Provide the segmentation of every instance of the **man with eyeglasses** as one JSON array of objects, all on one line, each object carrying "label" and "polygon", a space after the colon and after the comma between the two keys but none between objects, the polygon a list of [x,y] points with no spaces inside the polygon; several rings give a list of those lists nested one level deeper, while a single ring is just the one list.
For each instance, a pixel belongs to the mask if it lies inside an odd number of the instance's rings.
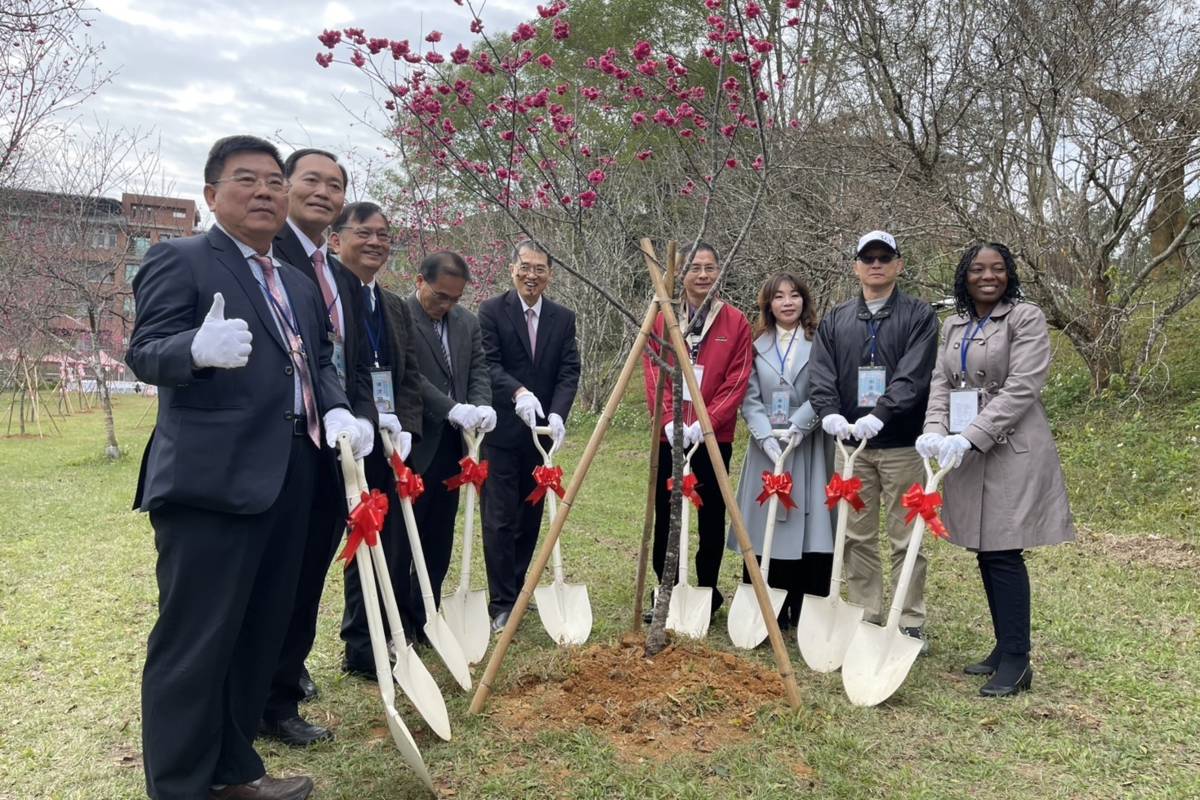
[{"label": "man with eyeglasses", "polygon": [[[375,424],[380,420],[371,394],[370,357],[360,322],[362,315],[362,297],[358,280],[329,253],[327,230],[344,206],[347,172],[332,153],[310,148],[294,151],[284,163],[288,205],[287,221],[273,239],[274,252],[305,275],[319,289],[329,323],[334,366],[341,378],[354,414]],[[318,483],[312,495],[308,533],[292,616],[259,732],[291,746],[307,746],[332,737],[332,731],[303,719],[298,703],[313,700],[319,693],[304,664],[315,639],[318,612],[325,579],[344,530],[348,511],[335,448],[322,448]]]},{"label": "man with eyeglasses", "polygon": [[490,476],[482,495],[483,543],[489,586],[489,610],[494,634],[506,625],[529,566],[539,536],[544,502],[529,505],[525,500],[537,488],[532,471],[543,463],[527,429],[548,424],[553,434],[543,445],[560,449],[565,438],[565,423],[578,388],[580,361],[576,344],[575,313],[544,296],[553,276],[548,252],[528,239],[514,246],[510,271],[513,288],[480,304],[479,318],[498,420],[496,431],[485,440],[485,455],[490,465]]},{"label": "man with eyeglasses", "polygon": [[214,143],[204,168],[204,194],[217,223],[205,234],[159,243],[148,251],[134,281],[137,313],[126,360],[139,380],[160,387],[157,422],[143,459],[134,506],[149,512],[157,549],[158,617],[149,638],[142,685],[143,757],[148,795],[155,800],[214,798],[221,800],[304,800],[314,788],[308,777],[269,777],[253,744],[288,625],[302,560],[310,506],[296,499],[310,497],[319,480],[320,447],[347,433],[357,455],[367,454],[373,443],[351,411],[344,386],[334,368],[325,307],[318,288],[273,253],[273,238],[284,222],[287,203],[282,161],[274,145],[252,136],[231,136]]},{"label": "man with eyeglasses", "polygon": [[[896,285],[905,265],[893,235],[876,229],[858,239],[854,271],[862,287],[858,297],[836,307],[820,321],[810,357],[810,400],[827,433],[842,439],[867,440],[867,446],[856,461],[855,474],[863,483],[860,495],[865,508],[850,513],[844,557],[848,598],[865,607],[865,620],[879,625],[883,617],[883,588],[878,536],[880,507],[884,509],[891,556],[893,594],[904,560],[909,536],[901,496],[915,482],[923,483],[923,463],[913,447],[921,432],[937,350],[938,319],[929,304],[902,292]],[[919,553],[899,623],[906,634],[923,640],[922,652],[929,652],[924,633],[926,557]],[[836,456],[836,469],[841,470],[841,455]]]}]

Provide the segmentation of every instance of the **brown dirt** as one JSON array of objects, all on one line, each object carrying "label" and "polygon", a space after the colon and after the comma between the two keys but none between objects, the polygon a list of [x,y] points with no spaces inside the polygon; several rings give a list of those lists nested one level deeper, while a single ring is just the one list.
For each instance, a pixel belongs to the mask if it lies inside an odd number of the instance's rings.
[{"label": "brown dirt", "polygon": [[589,647],[570,655],[566,677],[560,680],[525,675],[516,687],[499,695],[494,713],[505,729],[527,737],[546,729],[566,730],[586,727],[609,740],[619,755],[632,760],[664,760],[683,753],[709,753],[727,744],[746,738],[762,706],[782,701],[782,685],[777,674],[753,662],[691,642],[672,644],[652,660],[643,657],[644,639],[631,634],[617,644]]},{"label": "brown dirt", "polygon": [[1139,565],[1166,570],[1183,570],[1194,571],[1200,568],[1200,552],[1185,542],[1151,533],[1119,536],[1107,533],[1100,533],[1084,528],[1080,529],[1080,543],[1097,549],[1110,559],[1122,565]]}]

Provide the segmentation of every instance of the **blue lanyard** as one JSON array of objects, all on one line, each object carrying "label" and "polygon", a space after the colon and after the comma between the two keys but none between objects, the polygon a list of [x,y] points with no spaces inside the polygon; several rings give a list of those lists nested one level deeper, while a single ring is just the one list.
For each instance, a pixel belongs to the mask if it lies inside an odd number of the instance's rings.
[{"label": "blue lanyard", "polygon": [[786,363],[799,332],[798,328],[793,330],[793,334],[790,340],[787,348],[781,356],[778,346],[778,332],[776,336],[774,348],[780,363],[780,368],[781,378],[786,372]]},{"label": "blue lanyard", "polygon": [[990,320],[990,315],[979,321],[973,332],[971,332],[971,326],[969,321],[964,331],[964,334],[961,346],[961,370],[960,374],[962,384],[965,385],[967,372],[967,355],[969,347],[975,336],[977,336],[983,327]]},{"label": "blue lanyard", "polygon": [[877,334],[881,321],[870,320],[866,323],[870,334],[870,362],[871,366],[875,366],[876,362],[877,346]]}]

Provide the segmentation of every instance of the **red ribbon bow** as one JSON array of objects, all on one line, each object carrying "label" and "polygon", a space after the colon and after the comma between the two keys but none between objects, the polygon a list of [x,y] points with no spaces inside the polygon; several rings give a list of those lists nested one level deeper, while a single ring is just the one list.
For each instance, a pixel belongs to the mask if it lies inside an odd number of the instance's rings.
[{"label": "red ribbon bow", "polygon": [[393,452],[390,460],[396,480],[397,493],[401,499],[407,499],[415,502],[423,493],[425,488],[421,476],[417,474],[402,461],[397,452]]},{"label": "red ribbon bow", "polygon": [[901,503],[904,508],[910,509],[905,521],[910,524],[918,514],[923,518],[932,534],[936,537],[946,539],[949,535],[947,530],[937,513],[942,504],[942,498],[939,492],[925,493],[920,484],[914,483],[903,496]]},{"label": "red ribbon bow", "polygon": [[348,565],[354,559],[358,546],[365,542],[369,547],[378,544],[378,534],[382,529],[388,510],[388,497],[377,489],[373,489],[369,492],[362,492],[360,503],[349,513],[348,522],[347,543],[339,558]]},{"label": "red ribbon bow", "polygon": [[844,480],[839,473],[834,473],[831,480],[826,488],[827,507],[832,510],[840,500],[844,499],[857,511],[862,511],[865,505],[859,495],[862,485],[861,478],[853,477]]},{"label": "red ribbon bow", "polygon": [[476,463],[469,455],[459,461],[462,471],[457,475],[443,482],[449,490],[455,490],[469,483],[474,485],[477,492],[481,491],[482,486],[489,474],[489,463],[485,460]]},{"label": "red ribbon bow", "polygon": [[763,490],[755,500],[761,505],[768,501],[773,495],[777,495],[786,509],[790,510],[797,507],[795,502],[791,496],[793,482],[791,474],[786,472],[776,475],[769,471],[763,470],[762,475]]},{"label": "red ribbon bow", "polygon": [[561,483],[563,471],[560,466],[551,467],[543,466],[536,466],[533,471],[533,475],[538,487],[526,497],[526,502],[530,504],[536,504],[541,501],[549,490],[553,490],[561,499],[565,493]]},{"label": "red ribbon bow", "polygon": [[[684,477],[682,492],[683,496],[691,501],[696,508],[702,507],[703,502],[697,491],[698,482],[694,474],[689,474]],[[673,491],[674,487],[674,480],[671,476],[667,481],[667,487],[668,491]]]}]

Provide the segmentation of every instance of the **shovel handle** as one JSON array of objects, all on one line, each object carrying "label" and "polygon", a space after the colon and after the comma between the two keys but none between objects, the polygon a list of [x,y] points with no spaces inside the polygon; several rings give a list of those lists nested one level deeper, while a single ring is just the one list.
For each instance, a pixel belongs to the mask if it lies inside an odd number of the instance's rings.
[{"label": "shovel handle", "polygon": [[542,457],[544,465],[548,467],[552,465],[551,458],[558,449],[553,443],[549,451],[543,447],[540,441],[540,436],[552,436],[552,432],[550,426],[535,426],[531,428],[531,434],[535,447]]},{"label": "shovel handle", "polygon": [[788,444],[781,452],[780,456],[775,462],[773,466],[773,472],[776,476],[783,472],[783,465],[790,453],[794,450],[798,443],[793,440],[791,432],[787,430],[772,430],[772,436],[781,440],[788,439]]},{"label": "shovel handle", "polygon": [[468,430],[463,428],[461,432],[468,449],[468,454],[473,460],[478,461],[482,442],[485,434],[475,429]]},{"label": "shovel handle", "polygon": [[835,442],[837,447],[843,458],[843,467],[841,471],[841,477],[848,480],[853,474],[853,469],[854,463],[857,457],[866,446],[867,440],[862,439],[852,453],[848,453],[845,446],[843,437],[835,437]]}]

